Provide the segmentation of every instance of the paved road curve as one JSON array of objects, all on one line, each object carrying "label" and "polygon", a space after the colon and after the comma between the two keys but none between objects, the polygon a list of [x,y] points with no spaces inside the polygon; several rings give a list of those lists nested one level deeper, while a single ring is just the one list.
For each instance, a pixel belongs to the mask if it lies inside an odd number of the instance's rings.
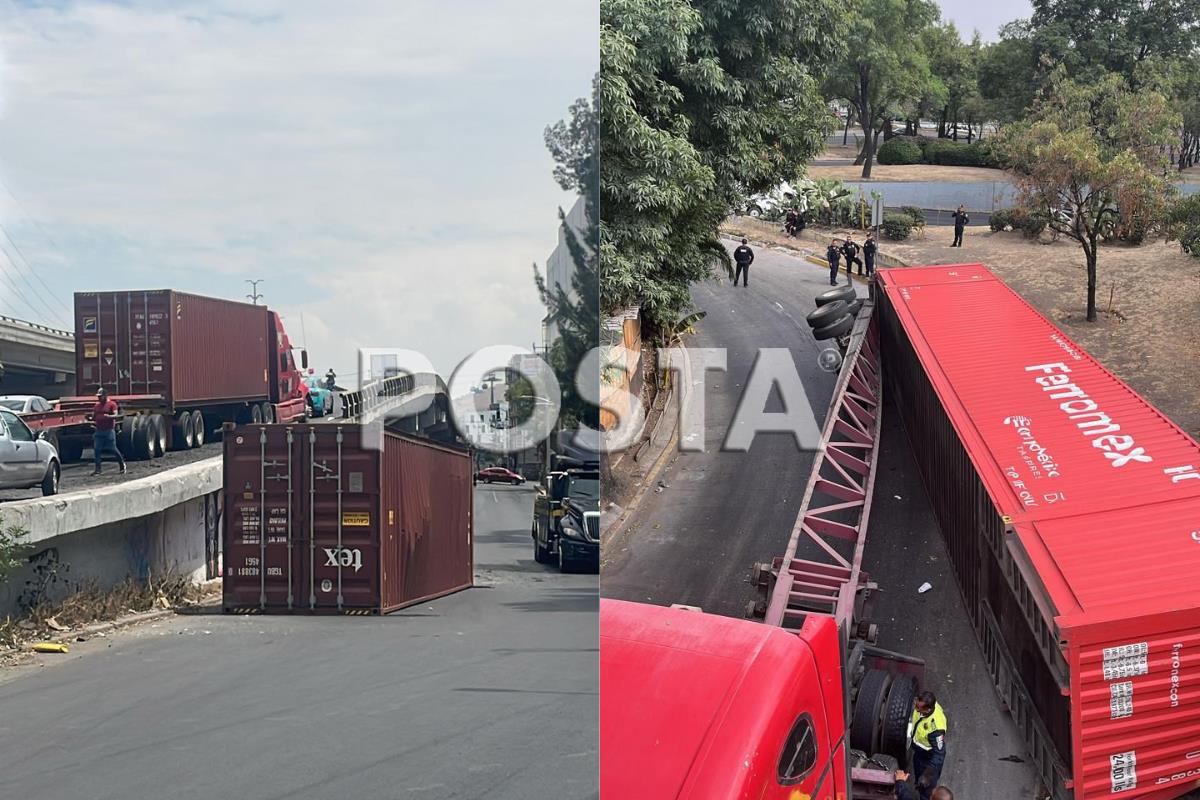
[{"label": "paved road curve", "polygon": [[[887,411],[864,568],[881,587],[872,616],[881,628],[880,645],[927,659],[927,686],[938,695],[950,718],[948,761],[942,780],[961,796],[981,800],[1032,799],[1037,783],[1015,726],[997,700],[961,602],[924,491],[894,410]],[[610,544],[603,567],[602,592],[606,596],[659,604],[683,603],[738,618],[756,594],[749,585],[750,566],[783,553],[812,464],[811,454],[799,452],[788,436],[771,435],[757,439],[748,454],[710,452],[678,454],[660,477],[669,488],[648,496],[635,514],[630,530]],[[713,284],[696,288],[695,301],[708,313],[690,347],[728,347],[729,373],[709,373],[707,396],[707,441],[719,443],[729,428],[737,398],[758,347],[790,347],[813,409],[822,417],[827,409],[835,377],[816,366],[816,347],[803,320],[814,295],[828,288],[827,272],[806,262],[777,252],[760,250],[752,269],[749,290]],[[921,595],[916,589],[928,580],[935,588]]]},{"label": "paved road curve", "polygon": [[532,562],[529,534],[533,492],[527,487],[479,487],[476,494],[478,588],[380,618],[183,616],[75,646],[68,656],[42,657],[42,665],[0,671],[0,794],[30,800],[129,800],[143,798],[278,800],[482,798],[598,798],[597,628],[596,575],[562,575]]}]

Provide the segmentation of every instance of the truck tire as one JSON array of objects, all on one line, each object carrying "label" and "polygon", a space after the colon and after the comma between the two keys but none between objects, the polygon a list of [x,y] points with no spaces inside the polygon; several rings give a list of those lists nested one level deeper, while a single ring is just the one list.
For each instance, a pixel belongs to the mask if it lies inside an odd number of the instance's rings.
[{"label": "truck tire", "polygon": [[72,463],[80,460],[84,448],[82,442],[72,440],[61,443],[59,450],[59,456],[63,463]]},{"label": "truck tire", "polygon": [[882,670],[872,669],[867,671],[859,687],[852,714],[850,729],[850,747],[870,755],[879,752],[881,721],[883,707],[888,696],[891,678],[890,674]]},{"label": "truck tire", "polygon": [[152,424],[149,417],[140,415],[133,418],[132,422],[133,458],[137,460],[149,460],[153,458],[154,450]]},{"label": "truck tire", "polygon": [[258,404],[253,404],[250,409],[250,422],[254,424],[260,424],[263,422],[262,409]]},{"label": "truck tire", "polygon": [[164,415],[152,415],[154,438],[154,457],[160,457],[170,450],[170,426],[168,418]]},{"label": "truck tire", "polygon": [[534,530],[533,532],[534,552],[535,561],[540,564],[548,564],[552,563],[552,556],[549,550],[541,545]]},{"label": "truck tire", "polygon": [[914,676],[902,675],[894,679],[889,690],[882,720],[879,752],[901,760],[906,759],[908,750],[908,726],[917,692],[917,685]]},{"label": "truck tire", "polygon": [[837,288],[831,289],[822,293],[815,298],[815,304],[819,307],[832,303],[839,300],[849,302],[855,298],[856,292],[853,286],[847,284]]},{"label": "truck tire", "polygon": [[837,301],[823,305],[807,315],[806,320],[810,327],[815,328],[823,327],[837,320],[848,312],[849,305],[846,301],[838,300]]},{"label": "truck tire", "polygon": [[275,423],[275,417],[274,408],[268,401],[261,404],[261,411],[262,421],[265,423]]},{"label": "truck tire", "polygon": [[136,459],[134,440],[134,433],[137,417],[135,416],[130,416],[125,418],[121,424],[121,428],[116,434],[116,438],[117,446],[123,456],[129,459]]},{"label": "truck tire", "polygon": [[814,329],[812,334],[816,340],[823,340],[836,338],[848,333],[852,330],[855,320],[853,316],[846,315],[835,321],[823,327]]},{"label": "truck tire", "polygon": [[194,446],[194,434],[191,411],[181,411],[177,415],[172,427],[172,449],[178,451],[190,449]]},{"label": "truck tire", "polygon": [[191,419],[193,442],[193,446],[198,448],[203,446],[205,442],[206,434],[205,420],[201,411],[197,410],[192,412]]},{"label": "truck tire", "polygon": [[857,299],[847,305],[845,313],[852,317],[857,317],[858,313],[862,306],[862,300]]}]

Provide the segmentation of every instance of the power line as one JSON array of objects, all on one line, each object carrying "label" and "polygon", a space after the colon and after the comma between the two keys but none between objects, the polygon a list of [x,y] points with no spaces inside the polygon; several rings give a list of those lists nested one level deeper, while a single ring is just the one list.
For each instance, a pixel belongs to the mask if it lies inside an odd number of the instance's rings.
[{"label": "power line", "polygon": [[[47,316],[46,322],[50,322],[52,319],[66,327],[65,321],[61,315],[55,311],[31,282],[30,282],[22,271],[18,263],[6,249],[0,246],[0,250],[11,265],[16,275],[24,285],[41,304]],[[42,312],[36,312],[40,315]]]},{"label": "power line", "polygon": [[12,290],[13,296],[19,299],[29,308],[32,317],[38,317],[40,312],[36,311],[29,301],[13,281],[7,269],[0,262],[0,277],[4,278],[6,282]]},{"label": "power line", "polygon": [[72,310],[46,283],[41,277],[40,273],[36,270],[4,226],[0,223],[0,231],[3,231],[5,237],[24,262],[30,271],[38,281],[62,308],[70,314]]}]

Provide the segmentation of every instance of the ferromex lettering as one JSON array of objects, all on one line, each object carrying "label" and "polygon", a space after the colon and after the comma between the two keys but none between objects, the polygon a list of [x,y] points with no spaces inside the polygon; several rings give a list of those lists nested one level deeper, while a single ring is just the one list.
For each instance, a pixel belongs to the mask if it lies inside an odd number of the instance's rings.
[{"label": "ferromex lettering", "polygon": [[1172,646],[1171,659],[1170,687],[1169,691],[1170,707],[1174,708],[1179,706],[1180,675],[1182,658],[1182,651],[1183,647],[1182,643],[1176,643]]},{"label": "ferromex lettering", "polygon": [[1060,401],[1059,408],[1079,429],[1085,436],[1092,438],[1091,444],[1104,452],[1114,468],[1124,466],[1131,462],[1149,463],[1153,460],[1132,437],[1121,433],[1121,426],[1105,413],[1093,399],[1079,386],[1070,380],[1071,368],[1061,362],[1026,367],[1025,371],[1044,373],[1034,379],[1052,400]]}]

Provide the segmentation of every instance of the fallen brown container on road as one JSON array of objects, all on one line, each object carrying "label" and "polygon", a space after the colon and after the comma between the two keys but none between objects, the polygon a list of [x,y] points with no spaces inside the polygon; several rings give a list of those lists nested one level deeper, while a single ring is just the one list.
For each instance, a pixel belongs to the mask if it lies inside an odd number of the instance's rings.
[{"label": "fallen brown container on road", "polygon": [[363,448],[358,424],[261,424],[226,428],[224,439],[224,611],[235,613],[385,613],[473,585],[473,500],[470,451],[390,432],[384,433],[382,450]]}]

